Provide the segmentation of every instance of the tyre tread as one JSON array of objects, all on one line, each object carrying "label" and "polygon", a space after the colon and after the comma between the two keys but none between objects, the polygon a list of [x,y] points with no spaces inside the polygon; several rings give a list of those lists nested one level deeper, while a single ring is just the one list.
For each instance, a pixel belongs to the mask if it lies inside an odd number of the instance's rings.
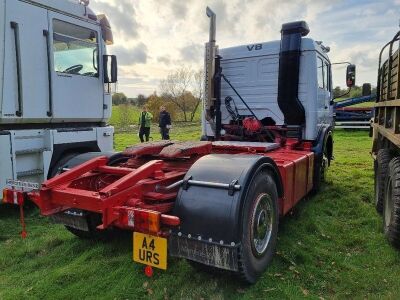
[{"label": "tyre tread", "polygon": [[389,149],[380,149],[377,154],[376,159],[377,166],[375,172],[376,172],[375,181],[378,180],[378,182],[375,182],[375,190],[377,187],[378,191],[375,194],[375,207],[378,213],[382,215],[383,209],[383,203],[385,188],[386,179],[387,179],[389,163],[392,157]]},{"label": "tyre tread", "polygon": [[386,234],[387,238],[392,245],[400,250],[400,157],[395,157],[390,161],[389,166],[389,175],[390,173],[389,180],[391,177],[394,182],[392,183],[393,193],[392,191],[393,200],[393,208],[394,210],[393,215],[393,219],[391,223],[388,227]]}]

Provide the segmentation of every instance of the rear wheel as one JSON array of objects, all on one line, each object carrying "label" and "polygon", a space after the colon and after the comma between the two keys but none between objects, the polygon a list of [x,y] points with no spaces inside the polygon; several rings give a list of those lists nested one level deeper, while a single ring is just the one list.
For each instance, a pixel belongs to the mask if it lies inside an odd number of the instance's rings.
[{"label": "rear wheel", "polygon": [[400,249],[400,157],[396,157],[391,160],[389,164],[389,168],[386,183],[386,188],[384,192],[383,207],[383,219],[384,231],[385,235],[391,244],[396,247]]},{"label": "rear wheel", "polygon": [[271,260],[274,254],[276,246],[278,227],[278,207],[277,203],[278,199],[277,187],[271,173],[264,170],[255,175],[249,188],[246,201],[244,205],[244,211],[242,228],[241,243],[239,251],[239,271],[241,278],[250,283],[255,283],[259,276],[264,272]]},{"label": "rear wheel", "polygon": [[[76,236],[83,239],[95,239],[106,240],[112,238],[114,232],[112,229],[102,230],[95,228],[102,223],[101,216],[100,214],[96,214],[91,212],[86,212],[79,210],[74,209],[74,214],[79,213],[83,215],[83,222],[86,222],[87,230],[85,230],[70,226],[66,225],[65,226],[66,229]],[[78,218],[75,216],[71,215],[70,218]],[[66,211],[62,213],[67,214]]]},{"label": "rear wheel", "polygon": [[391,155],[389,149],[382,149],[378,151],[374,165],[374,179],[375,201],[375,207],[378,213],[382,215],[383,207],[383,200],[385,196],[385,185],[387,177],[389,163],[391,159]]}]

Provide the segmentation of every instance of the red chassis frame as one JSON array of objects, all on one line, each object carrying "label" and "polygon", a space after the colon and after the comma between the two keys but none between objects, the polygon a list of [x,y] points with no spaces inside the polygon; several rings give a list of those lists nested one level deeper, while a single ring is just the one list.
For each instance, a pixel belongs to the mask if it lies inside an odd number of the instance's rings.
[{"label": "red chassis frame", "polygon": [[[107,166],[108,158],[104,156],[94,158],[59,175],[43,183],[40,190],[27,193],[25,198],[32,200],[39,208],[42,215],[49,216],[73,208],[101,214],[103,223],[97,229],[105,229],[111,226],[162,236],[168,236],[168,226],[177,226],[180,222],[179,218],[170,214],[179,189],[179,185],[188,170],[196,160],[205,155],[213,153],[224,154],[255,154],[268,156],[274,160],[279,169],[282,180],[284,195],[279,201],[280,214],[284,215],[302,198],[313,188],[313,175],[314,155],[311,149],[311,142],[289,139],[282,140],[269,149],[259,143],[240,145],[226,145],[222,143],[202,142],[185,142],[181,143],[165,142],[146,143],[126,149],[122,154],[127,157],[127,160],[114,166]],[[16,190],[10,190],[14,192],[21,193]]]}]

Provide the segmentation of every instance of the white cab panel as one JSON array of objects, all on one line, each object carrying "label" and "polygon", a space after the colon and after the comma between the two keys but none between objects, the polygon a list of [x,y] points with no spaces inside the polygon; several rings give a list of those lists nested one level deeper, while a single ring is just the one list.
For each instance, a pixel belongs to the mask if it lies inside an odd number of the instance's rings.
[{"label": "white cab panel", "polygon": [[[269,117],[273,119],[277,125],[284,125],[284,117],[277,102],[278,92],[279,61],[280,41],[272,41],[270,42],[220,49],[222,72],[260,120]],[[301,51],[298,96],[305,110],[306,123],[303,134],[305,139],[314,140],[319,132],[318,124],[332,123],[332,115],[329,103],[330,93],[326,90],[320,97],[324,98],[318,103],[318,96],[316,56],[320,55],[324,63],[329,61],[325,54],[320,54],[320,47],[311,39],[303,37]],[[229,96],[233,98],[240,115],[252,115],[229,85],[222,78],[221,85],[221,100],[222,124],[229,124],[231,118],[225,106],[225,98]],[[207,121],[203,120],[203,131],[208,135],[214,135]]]},{"label": "white cab panel", "polygon": [[3,92],[4,72],[4,48],[5,44],[4,42],[5,36],[4,38],[5,14],[5,1],[0,1],[0,117],[1,115],[2,106],[3,98]]},{"label": "white cab panel", "polygon": [[[47,54],[46,41],[42,31],[48,29],[47,16],[47,10],[34,6],[24,2],[7,0],[6,5],[5,32],[5,38],[4,81],[1,123],[15,123],[48,122],[50,118],[47,116],[49,83],[47,69]],[[19,110],[18,96],[17,53],[16,47],[19,48],[20,75],[21,93],[20,97],[21,101],[21,111],[22,115],[18,117],[15,111]],[[11,28],[11,22],[15,22],[18,28]]]}]

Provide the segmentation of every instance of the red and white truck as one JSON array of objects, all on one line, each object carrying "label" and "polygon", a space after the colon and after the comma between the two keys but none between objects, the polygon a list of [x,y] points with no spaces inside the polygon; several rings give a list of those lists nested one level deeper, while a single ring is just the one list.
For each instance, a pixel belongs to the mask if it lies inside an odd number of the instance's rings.
[{"label": "red and white truck", "polygon": [[[111,154],[101,152],[77,155],[60,167],[58,175],[44,182],[39,189],[26,192],[16,187],[4,190],[4,201],[22,204],[28,198],[38,206],[42,215],[49,216],[65,225],[68,230],[80,237],[93,237],[105,235],[114,227],[134,231],[133,259],[146,265],[163,269],[167,269],[167,255],[184,258],[194,264],[201,264],[234,272],[247,282],[254,283],[270,263],[276,249],[279,219],[286,214],[303,198],[320,187],[333,156],[333,116],[331,64],[327,55],[329,48],[307,37],[309,30],[307,23],[303,21],[282,24],[281,40],[222,49],[215,45],[215,14],[207,8],[211,22],[210,39],[206,46],[206,96],[203,115],[203,141],[183,142],[162,141],[135,145],[119,153]],[[354,85],[354,68],[349,68],[347,84]],[[151,273],[151,268],[146,266],[146,271]]]}]

